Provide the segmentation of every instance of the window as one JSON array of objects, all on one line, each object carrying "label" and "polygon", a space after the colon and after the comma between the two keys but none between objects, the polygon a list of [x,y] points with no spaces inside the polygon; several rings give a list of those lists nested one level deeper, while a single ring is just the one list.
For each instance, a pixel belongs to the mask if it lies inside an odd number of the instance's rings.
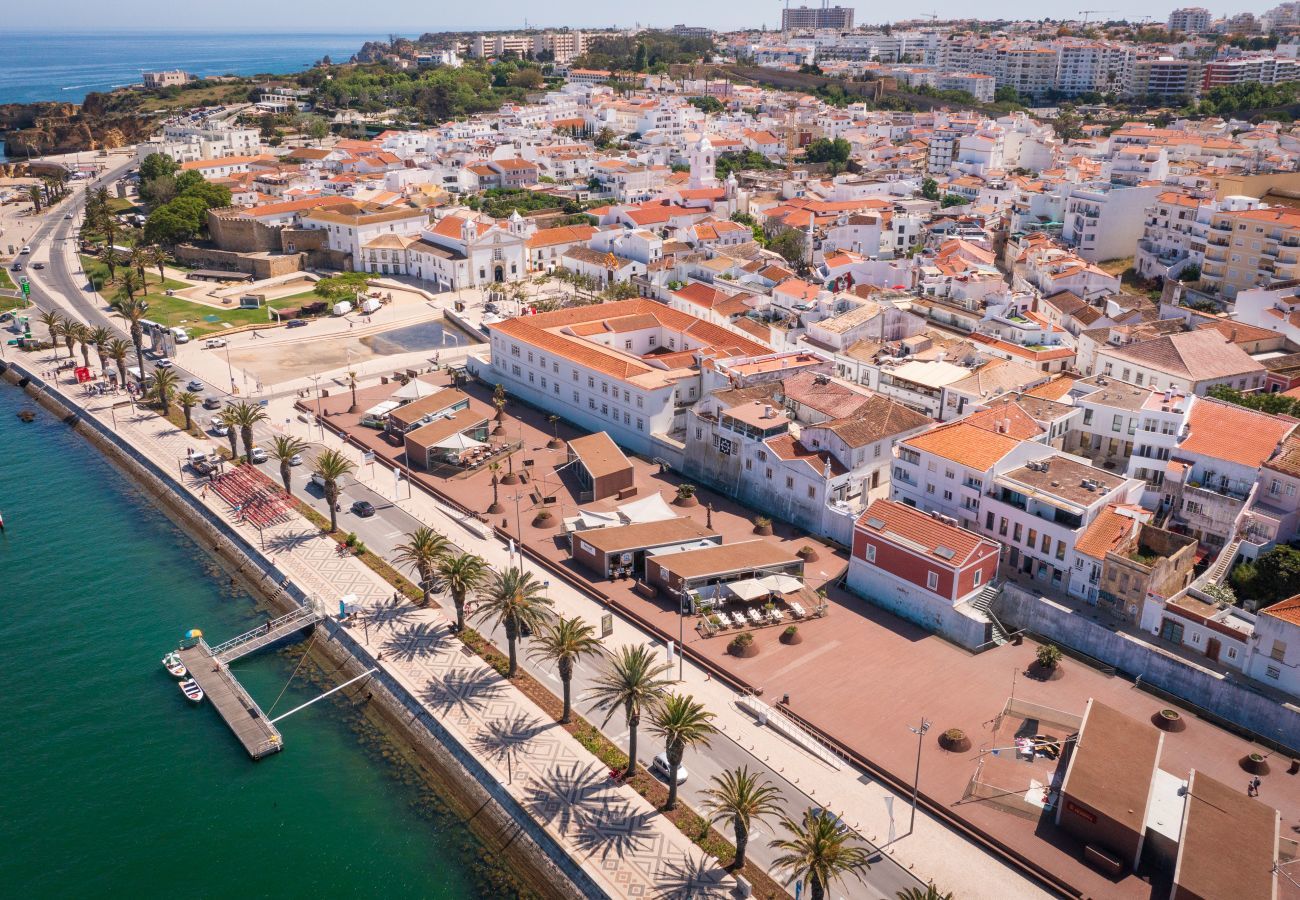
[{"label": "window", "polygon": [[953,496],[952,491],[948,490],[944,490],[943,495],[945,500],[949,501],[953,500]]},{"label": "window", "polygon": [[1278,680],[1280,677],[1280,668],[1273,666],[1268,666],[1266,669],[1266,675],[1269,679]]},{"label": "window", "polygon": [[793,489],[794,485],[794,479],[790,476],[786,476],[786,489]]},{"label": "window", "polygon": [[579,379],[579,374],[577,370],[572,370],[572,380],[576,383]]},{"label": "window", "polygon": [[1055,556],[1058,561],[1064,561],[1066,556],[1066,546],[1064,541],[1058,540],[1057,543]]},{"label": "window", "polygon": [[938,573],[931,571],[927,573],[927,588],[933,591],[938,589],[939,580]]},{"label": "window", "polygon": [[517,365],[512,365],[512,374],[516,377],[521,377],[521,368]]},{"label": "window", "polygon": [[1085,426],[1092,424],[1094,409],[1086,409],[1084,415],[1083,422]]},{"label": "window", "polygon": [[951,480],[955,478],[955,474],[953,470],[947,469],[945,472],[945,479]]},{"label": "window", "polygon": [[816,491],[815,486],[809,486],[807,490],[808,496],[811,500],[816,498]]},{"label": "window", "polygon": [[1022,537],[1022,527],[1021,523],[1015,523],[1013,529],[1013,533],[1012,537],[1014,542],[1019,543]]},{"label": "window", "polygon": [[1051,536],[1045,533],[1042,535],[1041,550],[1044,553],[1048,553],[1051,548]]},{"label": "window", "polygon": [[608,415],[609,411],[608,404],[602,404],[601,409],[602,415]]},{"label": "window", "polygon": [[980,586],[982,578],[982,570],[977,568],[974,572],[973,585],[976,587]]},{"label": "window", "polygon": [[633,347],[633,342],[630,340],[625,340],[625,349],[630,351]]},{"label": "window", "polygon": [[767,480],[772,480],[773,471],[771,467],[766,467],[765,471],[765,475]]},{"label": "window", "polygon": [[935,486],[932,484],[927,484],[925,489],[927,494],[933,495],[935,492]]},{"label": "window", "polygon": [[986,521],[985,526],[986,530],[992,530],[994,526],[995,517],[992,512],[988,512],[986,517]]},{"label": "window", "polygon": [[1278,661],[1284,661],[1287,648],[1286,642],[1274,639],[1270,654],[1271,658]]},{"label": "window", "polygon": [[881,454],[882,450],[882,445],[878,443],[874,446],[873,453],[873,458],[879,458]]},{"label": "window", "polygon": [[1227,659],[1235,659],[1237,656],[1237,651],[1235,647],[1229,647],[1227,650]]},{"label": "window", "polygon": [[575,404],[580,402],[579,393],[577,392],[573,392],[573,401]]}]

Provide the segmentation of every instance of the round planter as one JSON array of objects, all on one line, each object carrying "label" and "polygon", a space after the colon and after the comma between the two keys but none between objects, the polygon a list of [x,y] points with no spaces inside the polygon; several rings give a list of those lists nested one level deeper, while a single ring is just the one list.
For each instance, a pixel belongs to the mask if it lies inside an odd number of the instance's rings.
[{"label": "round planter", "polygon": [[736,649],[730,644],[727,649],[728,654],[741,658],[751,658],[758,655],[759,649],[756,643],[752,642],[740,649]]},{"label": "round planter", "polygon": [[554,438],[547,442],[547,447],[552,450],[562,450],[566,448],[566,445],[564,441],[557,438]]},{"label": "round planter", "polygon": [[510,472],[501,477],[499,482],[500,484],[511,485],[518,484],[520,479],[518,475],[512,472]]},{"label": "round planter", "polygon": [[1245,755],[1239,762],[1243,770],[1251,774],[1260,776],[1269,774],[1270,768],[1267,759],[1260,754],[1255,753]]},{"label": "round planter", "polygon": [[1153,714],[1152,721],[1159,729],[1171,733],[1184,731],[1186,725],[1181,716],[1176,710],[1166,709]]},{"label": "round planter", "polygon": [[699,502],[697,498],[693,495],[689,497],[677,497],[673,502],[677,507],[688,508],[698,506]]},{"label": "round planter", "polygon": [[503,506],[498,502],[494,502],[486,509],[485,513],[490,515],[503,513]]},{"label": "round planter", "polygon": [[781,643],[789,645],[796,645],[803,642],[803,637],[801,633],[797,631],[791,634],[783,632],[780,636]]},{"label": "round planter", "polygon": [[802,549],[795,554],[806,562],[818,561],[819,557],[815,549],[811,548]]},{"label": "round planter", "polygon": [[752,532],[756,535],[763,536],[771,536],[773,533],[773,527],[770,525],[764,525],[762,526],[755,526]]},{"label": "round planter", "polygon": [[498,422],[498,423],[494,428],[491,433],[492,435],[497,436],[505,434],[505,427],[503,423]]},{"label": "round planter", "polygon": [[1043,682],[1059,680],[1063,677],[1063,666],[1059,663],[1051,668],[1040,665],[1035,659],[1028,667],[1026,671],[1026,676],[1034,680]]},{"label": "round planter", "polygon": [[551,514],[548,513],[536,515],[531,523],[534,528],[547,528],[554,527],[558,520]]},{"label": "round planter", "polygon": [[966,734],[958,729],[953,730],[960,732],[951,738],[946,730],[938,736],[938,742],[941,748],[949,752],[960,753],[966,752],[970,750],[972,746],[970,739]]}]

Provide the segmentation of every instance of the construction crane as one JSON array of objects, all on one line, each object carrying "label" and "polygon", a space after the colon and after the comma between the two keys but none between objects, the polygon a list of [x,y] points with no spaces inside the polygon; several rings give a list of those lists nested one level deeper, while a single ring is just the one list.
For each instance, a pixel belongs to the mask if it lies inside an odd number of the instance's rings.
[{"label": "construction crane", "polygon": [[1089,16],[1095,14],[1110,13],[1118,11],[1117,10],[1110,10],[1082,10],[1077,13],[1083,16],[1082,23],[1085,27],[1088,23]]}]

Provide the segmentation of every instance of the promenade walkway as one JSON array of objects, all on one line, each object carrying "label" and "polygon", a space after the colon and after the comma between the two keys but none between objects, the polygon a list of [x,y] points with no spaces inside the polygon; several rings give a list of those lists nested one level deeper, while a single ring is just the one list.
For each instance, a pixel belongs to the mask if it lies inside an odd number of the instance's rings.
[{"label": "promenade walkway", "polygon": [[[224,517],[255,546],[264,538],[268,556],[304,590],[334,610],[343,596],[352,595],[372,613],[350,628],[352,635],[378,658],[380,666],[402,685],[497,778],[506,791],[519,802],[610,897],[688,896],[705,898],[729,896],[735,881],[628,786],[611,784],[603,764],[519,691],[448,633],[441,609],[392,604],[393,589],[356,558],[338,555],[335,542],[298,517],[266,528],[261,532],[234,518],[227,503],[204,487],[205,480],[182,473],[179,477],[191,493]],[[155,414],[117,410],[117,433],[165,470],[175,471],[195,441]],[[89,400],[65,380],[60,389],[111,428],[110,399]],[[386,617],[373,614],[386,607]]]}]

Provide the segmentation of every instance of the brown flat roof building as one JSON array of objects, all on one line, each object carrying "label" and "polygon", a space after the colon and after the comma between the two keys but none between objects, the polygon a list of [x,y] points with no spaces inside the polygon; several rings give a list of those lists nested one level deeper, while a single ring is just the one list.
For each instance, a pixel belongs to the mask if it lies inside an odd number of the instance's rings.
[{"label": "brown flat roof building", "polygon": [[1056,818],[1057,825],[1085,843],[1086,848],[1098,848],[1130,868],[1136,868],[1141,856],[1155,775],[1164,735],[1147,723],[1139,722],[1093,699],[1089,698],[1061,786]]},{"label": "brown flat roof building", "polygon": [[624,498],[631,496],[634,483],[634,470],[631,463],[606,432],[597,432],[569,440],[569,461],[574,463],[575,476],[584,490],[591,492],[590,500],[594,501],[613,496]]},{"label": "brown flat roof building", "polygon": [[1266,900],[1277,897],[1277,876],[1275,870],[1281,815],[1276,809],[1193,769],[1189,777],[1171,900],[1237,900],[1241,898],[1260,898]]},{"label": "brown flat roof building", "polygon": [[571,556],[606,578],[614,574],[634,574],[641,570],[647,550],[698,543],[702,541],[717,542],[721,540],[721,535],[686,516],[656,521],[598,528],[574,532],[571,536]]},{"label": "brown flat roof building", "polygon": [[389,430],[401,435],[431,421],[440,414],[450,411],[458,411],[470,406],[470,397],[459,389],[445,388],[427,396],[417,399],[390,412],[387,419]]},{"label": "brown flat roof building", "polygon": [[803,559],[778,545],[760,540],[754,540],[708,548],[656,555],[646,563],[646,575],[649,582],[675,596],[684,590],[691,591],[705,586],[720,584],[752,576],[777,573],[803,576]]},{"label": "brown flat roof building", "polygon": [[464,434],[473,441],[484,442],[488,439],[488,416],[470,408],[461,408],[455,412],[407,432],[404,438],[408,465],[417,465],[428,470],[442,462],[453,462],[463,452],[463,448],[446,448],[439,445],[456,435]]}]

